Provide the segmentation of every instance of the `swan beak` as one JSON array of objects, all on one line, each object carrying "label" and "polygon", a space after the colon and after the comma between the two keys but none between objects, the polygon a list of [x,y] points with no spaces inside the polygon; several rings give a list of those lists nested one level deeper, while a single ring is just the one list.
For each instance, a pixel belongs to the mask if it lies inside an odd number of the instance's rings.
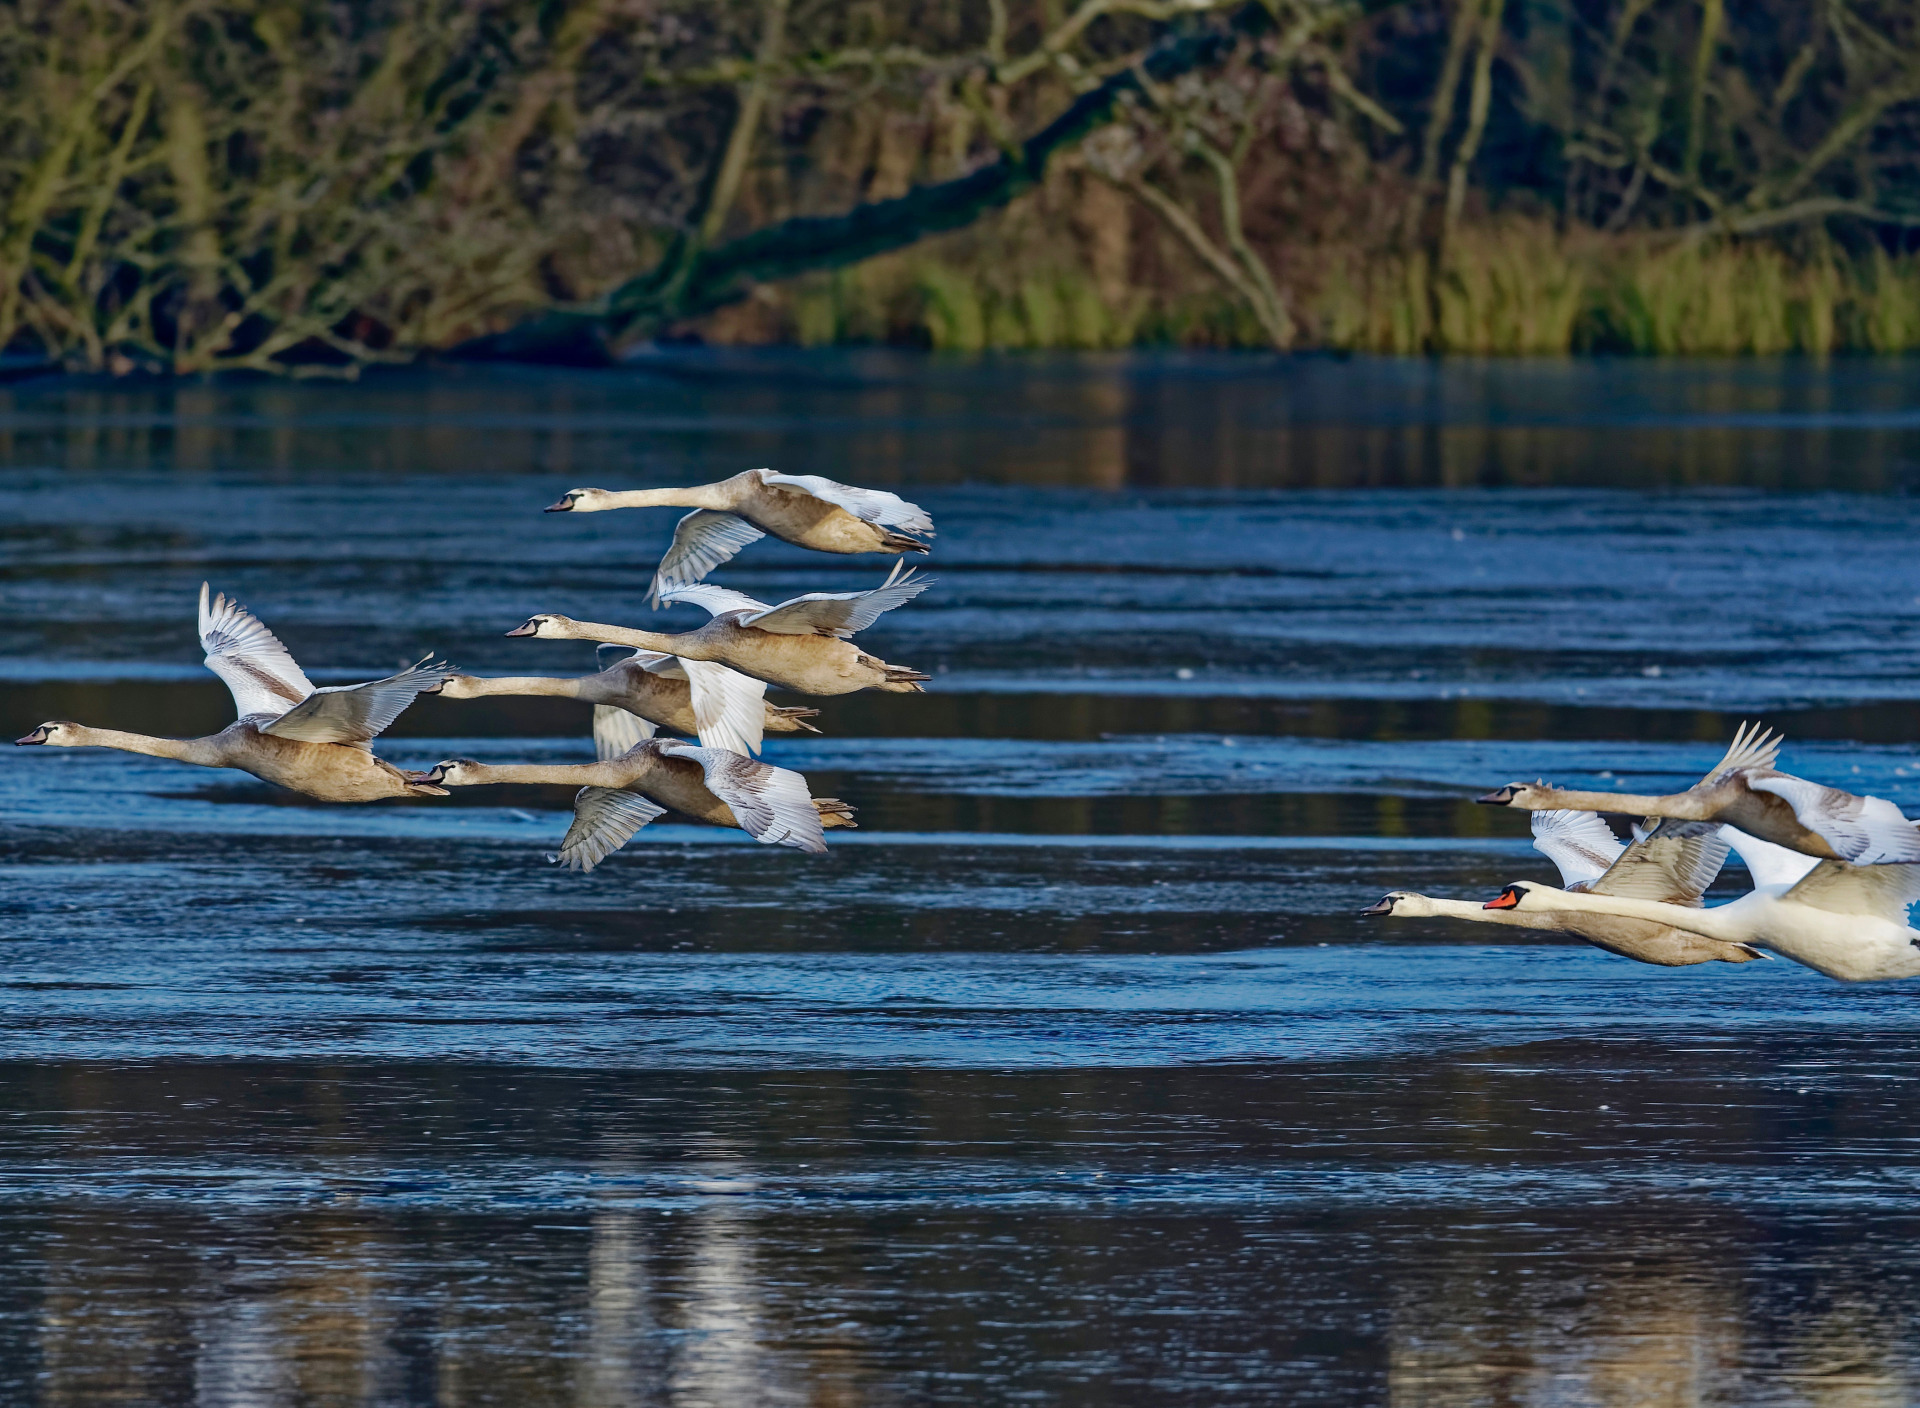
[{"label": "swan beak", "polygon": [[572,511],[575,505],[575,499],[572,493],[564,496],[558,501],[542,511],[549,513]]},{"label": "swan beak", "polygon": [[1489,910],[1504,910],[1517,908],[1520,901],[1520,896],[1519,892],[1509,889],[1491,901],[1484,904],[1482,909]]},{"label": "swan beak", "polygon": [[1516,794],[1514,785],[1507,785],[1486,794],[1475,799],[1477,803],[1487,805],[1504,806],[1511,805]]},{"label": "swan beak", "polygon": [[507,637],[527,637],[534,636],[537,632],[538,628],[534,622],[530,620],[521,626],[508,631],[503,634]]},{"label": "swan beak", "polygon": [[444,781],[446,769],[443,762],[423,772],[410,772],[406,774],[408,781],[425,785],[437,785]]},{"label": "swan beak", "polygon": [[41,726],[27,735],[15,740],[15,746],[21,746],[45,744],[50,736],[46,726]]},{"label": "swan beak", "polygon": [[1393,912],[1394,905],[1390,898],[1382,898],[1380,901],[1358,912],[1362,916],[1379,916],[1388,915]]}]

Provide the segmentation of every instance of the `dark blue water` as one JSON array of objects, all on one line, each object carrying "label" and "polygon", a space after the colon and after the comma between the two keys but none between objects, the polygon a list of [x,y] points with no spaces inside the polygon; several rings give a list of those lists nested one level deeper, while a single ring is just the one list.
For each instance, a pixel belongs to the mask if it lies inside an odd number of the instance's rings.
[{"label": "dark blue water", "polygon": [[[862,638],[881,656],[934,674],[929,694],[820,700],[823,737],[772,739],[767,755],[860,807],[861,828],[815,858],[661,823],[588,877],[543,863],[566,825],[564,789],[470,789],[442,801],[327,808],[234,774],[91,750],[9,749],[0,768],[0,1401],[43,1404],[1905,1404],[1920,1394],[1920,1008],[1913,985],[1846,988],[1785,962],[1658,971],[1542,935],[1355,916],[1389,887],[1471,897],[1550,872],[1517,817],[1469,800],[1515,776],[1642,791],[1685,785],[1747,716],[1784,728],[1794,770],[1920,808],[1920,364],[1481,364],[1198,358],[930,360],[874,354],[673,354],[618,373],[411,371],[352,387],[25,382],[0,394],[0,726],[16,734],[50,717],[182,736],[223,726],[231,702],[198,662],[192,601],[203,578],[252,605],[320,680],[362,679],[435,647],[478,673],[581,673],[592,648],[500,637],[535,609],[652,626],[644,587],[675,514],[539,515],[564,488],[697,481],[760,463],[902,489],[936,515],[935,588]],[[394,763],[590,758],[581,706],[527,699],[420,703],[378,747]],[[756,544],[717,578],[762,597],[871,584],[883,568]]]}]

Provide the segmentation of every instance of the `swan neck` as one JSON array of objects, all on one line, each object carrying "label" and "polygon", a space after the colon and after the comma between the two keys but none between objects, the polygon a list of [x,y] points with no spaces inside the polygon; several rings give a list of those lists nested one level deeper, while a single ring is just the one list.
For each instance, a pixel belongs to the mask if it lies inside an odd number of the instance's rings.
[{"label": "swan neck", "polygon": [[1532,810],[1571,810],[1674,817],[1682,819],[1699,819],[1694,808],[1681,803],[1685,793],[1677,797],[1659,797],[1637,794],[1560,790],[1554,792],[1550,804]]},{"label": "swan neck", "polygon": [[211,738],[179,739],[151,736],[117,730],[90,728],[79,728],[80,742],[69,746],[96,746],[216,768],[225,764],[219,748]]},{"label": "swan neck", "polygon": [[568,638],[591,640],[599,643],[620,645],[667,654],[678,654],[700,659],[705,652],[689,653],[686,643],[691,637],[632,629],[599,623],[571,622],[568,628]]},{"label": "swan neck", "polygon": [[611,491],[605,496],[608,508],[626,508],[663,506],[727,510],[733,507],[735,497],[724,482],[699,486],[617,491]]},{"label": "swan neck", "polygon": [[[1562,892],[1549,892],[1555,896],[1544,907],[1557,911],[1615,916],[1647,920],[1708,937],[1734,942],[1745,942],[1749,937],[1742,925],[1728,920],[1724,906],[1697,909],[1653,901],[1584,892],[1578,895],[1566,895]],[[1534,903],[1538,903],[1541,887],[1533,887]]]},{"label": "swan neck", "polygon": [[459,676],[444,693],[448,698],[467,699],[496,696],[529,696],[579,697],[582,683],[577,679],[553,677],[491,677]]},{"label": "swan neck", "polygon": [[589,775],[599,764],[562,764],[558,765],[518,764],[487,765],[469,764],[459,785],[514,784],[606,785]]},{"label": "swan neck", "polygon": [[1481,902],[1423,897],[1433,916],[1463,919],[1473,922],[1519,927],[1529,927],[1519,916],[1507,911],[1488,911]]}]

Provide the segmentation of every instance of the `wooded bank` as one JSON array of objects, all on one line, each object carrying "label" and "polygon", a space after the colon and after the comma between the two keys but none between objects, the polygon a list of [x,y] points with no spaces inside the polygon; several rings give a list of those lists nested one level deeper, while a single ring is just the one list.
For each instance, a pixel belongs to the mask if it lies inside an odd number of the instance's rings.
[{"label": "wooded bank", "polygon": [[1677,0],[928,0],[869,4],[771,0],[24,0],[0,12],[0,341],[9,353],[103,371],[253,369],[326,376],[433,351],[595,361],[649,338],[901,342],[960,348],[1160,343],[1489,353],[1899,351],[1920,345],[1920,267],[1907,252],[1920,212],[1913,125],[1920,110],[1920,15],[1893,3]]}]

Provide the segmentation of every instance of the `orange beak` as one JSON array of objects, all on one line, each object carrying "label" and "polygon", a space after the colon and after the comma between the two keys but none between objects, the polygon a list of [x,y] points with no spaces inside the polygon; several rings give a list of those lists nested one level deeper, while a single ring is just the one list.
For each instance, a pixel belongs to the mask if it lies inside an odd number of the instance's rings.
[{"label": "orange beak", "polygon": [[1516,908],[1520,901],[1520,895],[1518,891],[1510,889],[1503,892],[1493,900],[1483,905],[1483,909],[1490,910],[1503,910]]}]

